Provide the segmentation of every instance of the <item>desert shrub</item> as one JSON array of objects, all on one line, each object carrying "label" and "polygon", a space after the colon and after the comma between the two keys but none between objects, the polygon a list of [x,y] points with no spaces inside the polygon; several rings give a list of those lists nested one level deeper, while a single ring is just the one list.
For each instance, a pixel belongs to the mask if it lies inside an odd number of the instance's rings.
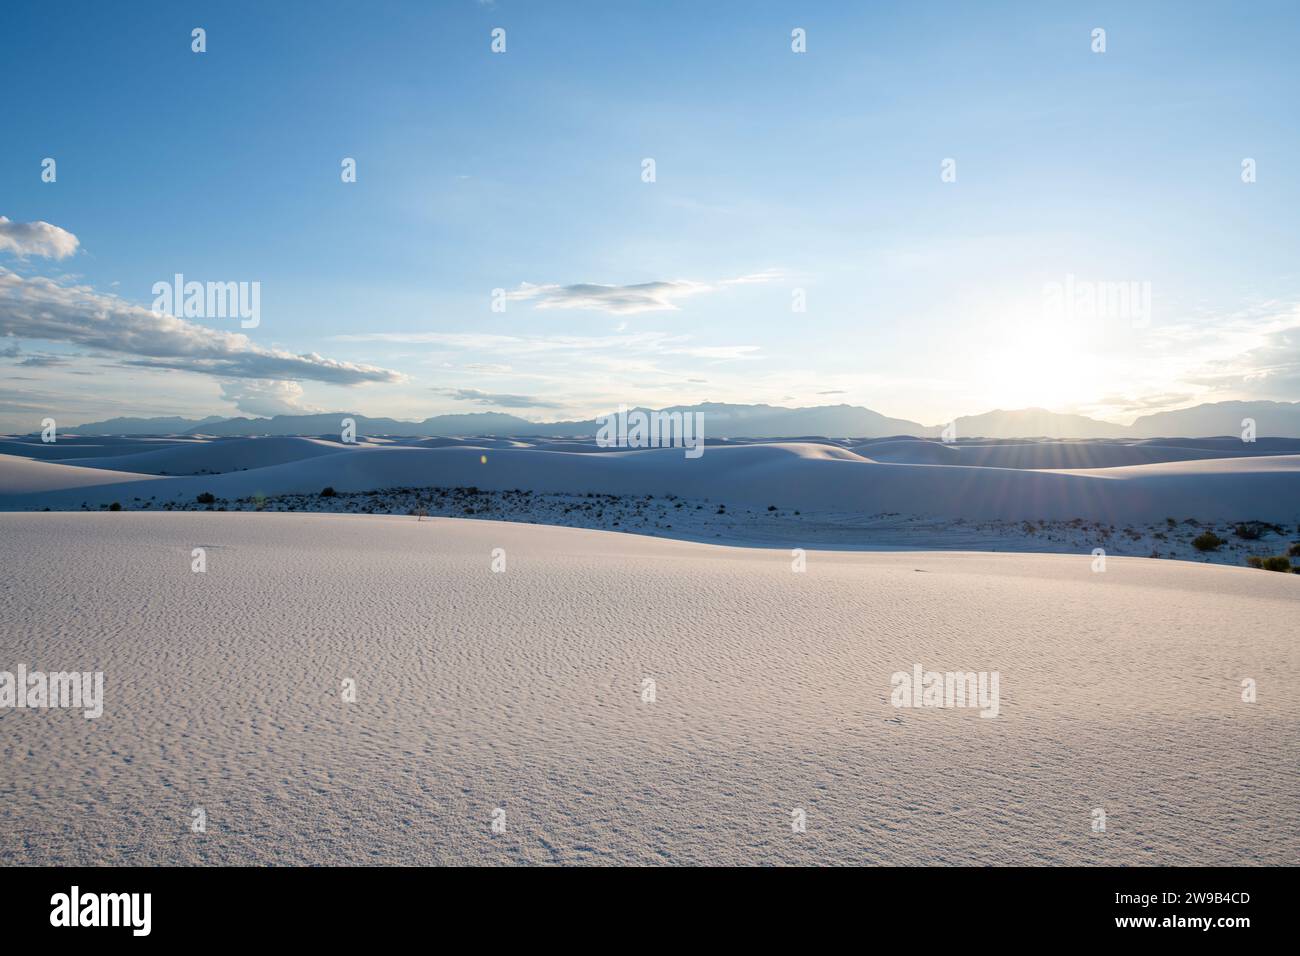
[{"label": "desert shrub", "polygon": [[1192,542],[1193,546],[1199,551],[1204,552],[1217,550],[1226,542],[1211,531],[1206,531],[1196,537]]},{"label": "desert shrub", "polygon": [[1294,542],[1289,546],[1288,555],[1292,557],[1300,556],[1300,542]]},{"label": "desert shrub", "polygon": [[200,504],[211,504],[215,503],[215,497],[210,491],[198,494],[195,501]]},{"label": "desert shrub", "polygon": [[1253,555],[1246,558],[1248,566],[1259,569],[1287,573],[1292,570],[1289,558],[1281,555],[1264,557]]},{"label": "desert shrub", "polygon": [[320,493],[320,497],[335,497],[337,494],[335,490],[332,486],[326,486]]},{"label": "desert shrub", "polygon": [[115,501],[109,506],[109,510],[114,512],[121,511],[122,507],[120,503]]},{"label": "desert shrub", "polygon": [[1264,532],[1265,528],[1260,522],[1251,521],[1240,523],[1234,528],[1234,534],[1239,537],[1248,540],[1258,540]]}]

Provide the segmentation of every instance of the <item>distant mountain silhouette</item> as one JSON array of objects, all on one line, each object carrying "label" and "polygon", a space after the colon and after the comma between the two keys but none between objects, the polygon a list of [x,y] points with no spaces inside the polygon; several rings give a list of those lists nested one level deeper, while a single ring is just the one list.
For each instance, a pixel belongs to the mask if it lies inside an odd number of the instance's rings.
[{"label": "distant mountain silhouette", "polygon": [[1300,402],[1292,403],[1265,401],[1229,401],[1225,402],[1202,404],[1191,408],[1142,416],[1134,421],[1130,433],[1138,437],[1164,437],[1241,436],[1243,419],[1254,419],[1257,436],[1282,437],[1300,437]]},{"label": "distant mountain silhouette", "polygon": [[959,417],[955,422],[956,438],[1004,438],[1049,437],[1065,439],[1118,438],[1127,437],[1129,433],[1125,426],[1097,420],[1081,415],[1053,413],[1043,409],[1032,408],[1010,411],[996,410],[978,415]]},{"label": "distant mountain silhouette", "polygon": [[225,421],[222,416],[209,416],[202,419],[189,419],[178,417],[162,417],[144,418],[122,417],[69,429],[73,433],[101,435],[143,435],[182,434],[198,426]]},{"label": "distant mountain silhouette", "polygon": [[[183,419],[121,419],[85,424],[72,430],[81,434],[144,434],[145,423],[168,422],[172,425],[148,433],[200,434],[220,437],[268,435],[315,435],[338,434],[343,417],[354,419],[358,435],[371,435],[447,437],[472,435],[561,437],[594,436],[599,426],[595,420],[534,423],[513,415],[491,412],[436,416],[417,422],[368,417],[352,411],[322,414],[187,421]],[[773,406],[708,403],[690,406],[677,406],[663,411],[704,413],[706,438],[739,437],[782,437],[796,435],[821,435],[831,437],[878,437],[898,434],[937,435],[939,430],[910,421],[890,418],[865,408],[843,405],[793,409]]]},{"label": "distant mountain silhouette", "polygon": [[[594,435],[598,426],[595,420],[540,423],[498,412],[441,415],[414,422],[368,417],[357,413],[339,412],[304,415],[283,415],[266,418],[119,418],[77,426],[69,431],[84,435],[197,434],[216,436],[300,435],[338,435],[342,418],[354,418],[358,435],[408,437],[505,436],[569,438]],[[1045,437],[1066,439],[1240,436],[1243,418],[1254,419],[1258,437],[1300,437],[1300,403],[1230,401],[1142,416],[1129,426],[1039,409],[1000,410],[957,418],[954,424],[957,438],[1022,438]],[[894,436],[939,437],[944,425],[926,426],[913,421],[887,417],[870,409],[846,404],[795,408],[756,404],[707,403],[667,408],[663,412],[703,412],[706,438],[773,438],[803,436],[838,438],[876,438]]]}]

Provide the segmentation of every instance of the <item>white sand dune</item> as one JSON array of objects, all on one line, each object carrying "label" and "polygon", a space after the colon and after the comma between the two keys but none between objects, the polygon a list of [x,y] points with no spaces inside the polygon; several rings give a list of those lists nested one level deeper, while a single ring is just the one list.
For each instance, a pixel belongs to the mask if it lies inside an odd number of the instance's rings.
[{"label": "white sand dune", "polygon": [[939,464],[999,468],[1071,470],[1109,468],[1179,461],[1295,454],[1300,449],[1266,450],[1245,445],[1237,439],[1234,447],[1169,446],[1153,443],[1086,442],[1053,442],[962,444],[914,439],[889,440],[849,445],[858,454],[875,461],[906,464]]},{"label": "white sand dune", "polygon": [[52,461],[131,455],[162,448],[205,443],[202,439],[189,439],[85,438],[64,435],[54,442],[45,443],[37,439],[0,438],[0,454]]},{"label": "white sand dune", "polygon": [[53,502],[70,500],[59,495],[69,489],[84,490],[97,499],[101,496],[113,497],[113,489],[127,482],[134,490],[148,487],[151,479],[143,479],[139,473],[112,471],[99,468],[85,468],[59,462],[35,460],[0,454],[0,503],[11,499],[18,502],[28,501],[18,510],[39,509],[47,496]]},{"label": "white sand dune", "polygon": [[850,446],[851,450],[869,460],[884,463],[924,464],[935,464],[956,465],[965,463],[958,448],[954,445],[916,439],[900,439],[891,441],[867,443]]},{"label": "white sand dune", "polygon": [[256,438],[241,438],[185,443],[132,454],[127,461],[115,453],[100,457],[80,458],[75,461],[77,466],[115,470],[125,468],[143,474],[192,475],[203,473],[221,473],[242,470],[251,470],[330,454],[350,452],[364,445],[350,445],[316,438],[269,436]]},{"label": "white sand dune", "polygon": [[[0,666],[104,671],[106,703],[98,721],[67,711],[0,710],[0,856],[2,864],[299,863],[1290,864],[1300,852],[1295,743],[1300,732],[1295,576],[1137,559],[1113,559],[1104,575],[1091,572],[1088,556],[809,552],[806,573],[792,573],[789,551],[725,548],[597,532],[475,521],[313,515],[120,513],[0,515]],[[998,670],[1002,706],[995,720],[968,710],[897,710],[890,705],[891,674],[918,664],[938,670]],[[191,573],[191,548],[207,549],[207,573]],[[207,811],[207,833],[189,832],[193,808]],[[1258,702],[1241,701],[1241,679],[1258,681]],[[356,679],[357,702],[340,701],[342,679]],[[491,572],[492,548],[505,549],[506,572]],[[794,808],[807,812],[807,832],[791,832]],[[1106,832],[1091,832],[1093,808],[1105,810]],[[504,834],[489,829],[495,808],[506,810]],[[655,680],[655,702],[642,702],[643,679]]]},{"label": "white sand dune", "polygon": [[530,443],[516,440],[489,438],[462,438],[437,437],[433,438],[405,440],[399,443],[412,447],[435,448],[447,448],[451,447],[460,448],[485,449],[512,448],[527,448],[532,447]]},{"label": "white sand dune", "polygon": [[[829,443],[777,443],[711,446],[700,459],[687,459],[680,448],[583,454],[523,448],[429,448],[368,445],[227,474],[128,481],[109,471],[46,463],[49,484],[42,488],[28,461],[0,457],[0,510],[68,509],[143,498],[188,502],[204,491],[229,500],[248,496],[316,493],[325,487],[358,492],[410,486],[473,486],[497,490],[520,488],[549,492],[661,495],[668,493],[719,502],[847,514],[901,513],[971,519],[1155,522],[1170,517],[1228,521],[1252,518],[1291,524],[1300,519],[1300,455],[1208,459],[1110,468],[1035,470],[885,463]],[[62,470],[115,477],[103,486]],[[142,458],[132,454],[118,465],[125,469]],[[178,456],[198,453],[179,448],[165,453]]]}]

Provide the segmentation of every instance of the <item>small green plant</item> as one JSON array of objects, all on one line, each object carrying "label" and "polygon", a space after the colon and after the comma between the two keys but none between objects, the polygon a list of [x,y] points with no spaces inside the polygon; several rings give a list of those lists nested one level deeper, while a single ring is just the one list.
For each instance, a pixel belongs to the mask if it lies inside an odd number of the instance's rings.
[{"label": "small green plant", "polygon": [[335,490],[332,486],[326,486],[320,493],[320,497],[335,497],[337,494]]},{"label": "small green plant", "polygon": [[109,510],[114,512],[121,511],[122,507],[120,503],[115,501],[109,506]]},{"label": "small green plant", "polygon": [[200,504],[211,504],[215,503],[215,497],[210,491],[198,494],[195,501]]},{"label": "small green plant", "polygon": [[1199,551],[1203,552],[1214,551],[1218,550],[1226,542],[1211,531],[1206,531],[1197,536],[1192,542],[1193,546]]}]

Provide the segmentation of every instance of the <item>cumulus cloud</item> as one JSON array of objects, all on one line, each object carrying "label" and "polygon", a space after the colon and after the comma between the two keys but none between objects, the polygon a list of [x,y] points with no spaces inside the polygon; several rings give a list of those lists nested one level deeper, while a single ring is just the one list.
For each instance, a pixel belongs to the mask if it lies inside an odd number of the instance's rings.
[{"label": "cumulus cloud", "polygon": [[528,396],[500,393],[487,393],[473,388],[457,388],[453,389],[436,389],[459,401],[468,401],[483,405],[511,408],[545,408],[552,407],[551,403]]},{"label": "cumulus cloud", "polygon": [[659,281],[628,285],[607,285],[587,283],[569,285],[521,283],[518,289],[505,294],[508,301],[533,301],[536,309],[570,309],[599,311],[619,315],[656,311],[677,311],[677,300],[714,291],[726,286],[751,284],[772,281],[780,277],[780,272],[769,271],[709,283],[689,280]]},{"label": "cumulus cloud", "polygon": [[75,235],[59,227],[43,221],[24,223],[15,222],[0,215],[0,252],[9,252],[22,257],[33,256],[60,259],[73,255],[79,246],[79,241]]},{"label": "cumulus cloud", "polygon": [[212,329],[166,314],[161,314],[85,286],[64,285],[43,277],[25,278],[0,269],[0,336],[71,343],[129,356],[123,364],[142,367],[175,369],[231,378],[266,380],[311,380],[340,385],[403,381],[401,373],[374,366],[327,359],[315,353],[299,354],[258,346],[243,334]]},{"label": "cumulus cloud", "polygon": [[304,404],[302,400],[303,391],[300,384],[293,381],[239,379],[221,382],[222,399],[234,403],[238,410],[251,415],[266,417],[284,414],[308,414],[320,411],[317,407]]}]

